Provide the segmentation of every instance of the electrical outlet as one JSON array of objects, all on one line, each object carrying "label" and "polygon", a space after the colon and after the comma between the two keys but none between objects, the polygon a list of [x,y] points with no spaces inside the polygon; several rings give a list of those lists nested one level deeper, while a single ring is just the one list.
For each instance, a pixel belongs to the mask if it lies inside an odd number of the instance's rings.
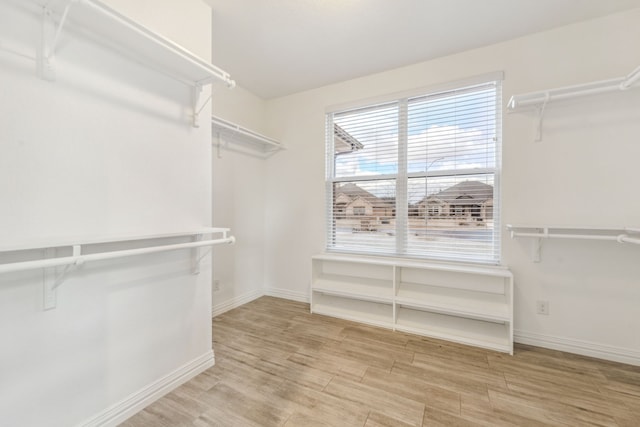
[{"label": "electrical outlet", "polygon": [[220,291],[220,280],[217,280],[217,279],[213,281],[213,291],[216,292]]},{"label": "electrical outlet", "polygon": [[537,314],[545,315],[549,315],[549,303],[548,301],[538,300],[536,305],[537,309]]}]

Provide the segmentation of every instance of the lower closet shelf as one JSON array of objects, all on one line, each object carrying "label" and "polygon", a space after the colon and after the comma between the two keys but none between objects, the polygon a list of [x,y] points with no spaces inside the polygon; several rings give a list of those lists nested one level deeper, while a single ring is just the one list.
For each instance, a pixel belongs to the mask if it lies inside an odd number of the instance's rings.
[{"label": "lower closet shelf", "polygon": [[510,320],[509,304],[504,294],[500,294],[485,292],[476,292],[460,289],[403,283],[399,287],[398,296],[394,299],[397,304],[424,310],[490,321],[504,322]]},{"label": "lower closet shelf", "polygon": [[346,278],[339,276],[323,275],[314,282],[314,291],[320,292],[328,295],[341,296],[348,298],[360,299],[373,302],[388,303],[393,303],[392,283],[389,281],[361,278]]},{"label": "lower closet shelf", "polygon": [[407,332],[485,348],[505,352],[511,352],[511,344],[509,338],[509,325],[505,323],[497,323],[424,311],[400,307],[397,314],[395,329],[399,331]]},{"label": "lower closet shelf", "polygon": [[386,328],[393,328],[393,308],[392,304],[388,304],[345,298],[314,292],[312,298],[311,313],[324,315]]}]

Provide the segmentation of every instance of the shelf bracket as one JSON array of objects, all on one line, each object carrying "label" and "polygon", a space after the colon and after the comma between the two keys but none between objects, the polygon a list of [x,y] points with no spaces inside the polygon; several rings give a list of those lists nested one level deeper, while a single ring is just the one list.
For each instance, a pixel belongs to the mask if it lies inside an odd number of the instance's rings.
[{"label": "shelf bracket", "polygon": [[[56,281],[56,267],[48,268],[43,269],[43,310],[50,310],[56,307],[57,301],[57,293],[54,286]],[[48,248],[44,250],[44,259],[56,258],[56,248]]]},{"label": "shelf bracket", "polygon": [[[62,272],[58,273],[56,267],[48,268],[43,269],[43,310],[49,310],[57,307],[57,289],[64,281],[73,268],[76,268],[82,264],[81,260],[79,258],[74,264],[70,264],[65,266]],[[57,249],[53,248],[47,248],[44,252],[44,259],[57,258]],[[81,253],[81,245],[74,245],[72,255],[74,257],[80,257]]]},{"label": "shelf bracket", "polygon": [[37,57],[37,62],[38,74],[43,80],[56,81],[55,60],[56,50],[62,29],[64,27],[70,7],[78,0],[68,0],[61,16],[60,21],[56,24],[53,11],[45,5],[43,8],[42,17],[41,40],[41,45]]},{"label": "shelf bracket", "polygon": [[73,245],[72,250],[73,250],[72,255],[75,258],[77,258],[73,264],[66,265],[64,269],[55,279],[54,283],[52,287],[54,290],[61,285],[64,281],[69,272],[74,268],[80,267],[83,263],[80,257],[81,255],[81,245]]},{"label": "shelf bracket", "polygon": [[536,107],[537,113],[537,118],[536,131],[535,135],[534,142],[540,142],[542,139],[542,133],[544,113],[546,106],[549,101],[550,97],[549,91],[545,93],[545,98],[542,104]]},{"label": "shelf bracket", "polygon": [[[204,255],[201,256],[199,247],[197,247],[192,249],[192,271],[191,271],[193,275],[198,275],[200,272],[200,262]],[[204,235],[198,234],[192,237],[192,241],[195,242],[202,241]]]},{"label": "shelf bracket", "polygon": [[207,104],[213,98],[210,94],[205,101],[199,107],[200,96],[201,98],[203,88],[202,84],[198,83],[198,84],[194,85],[192,89],[193,109],[193,120],[192,124],[194,128],[199,128],[200,124],[199,123],[199,118],[200,114]]}]

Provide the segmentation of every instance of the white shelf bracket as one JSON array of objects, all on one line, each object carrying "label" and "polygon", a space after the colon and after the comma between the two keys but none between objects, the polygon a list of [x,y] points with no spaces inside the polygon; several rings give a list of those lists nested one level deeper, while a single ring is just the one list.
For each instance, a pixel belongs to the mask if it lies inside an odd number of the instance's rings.
[{"label": "white shelf bracket", "polygon": [[78,0],[68,0],[64,8],[60,21],[56,24],[52,10],[46,6],[43,7],[42,17],[41,40],[41,44],[37,59],[38,75],[45,80],[52,81],[56,81],[55,60],[56,49],[62,29],[66,21],[70,7]]},{"label": "white shelf bracket", "polygon": [[63,271],[56,277],[54,283],[52,287],[54,290],[62,284],[68,274],[72,269],[76,269],[82,265],[83,261],[81,257],[81,245],[73,245],[72,250],[72,257],[77,258],[73,264],[69,264],[65,266]]},{"label": "white shelf bracket", "polygon": [[203,86],[199,83],[194,86],[192,90],[193,106],[193,121],[192,126],[199,129],[199,117],[202,111],[206,107],[207,103],[211,101],[212,97],[210,94],[205,101],[200,106],[199,104],[200,98],[202,94]]},{"label": "white shelf bracket", "polygon": [[[56,268],[54,267],[43,269],[43,310],[49,310],[55,308],[57,303],[57,293],[55,288],[56,276]],[[56,249],[52,248],[48,248],[44,250],[44,259],[56,258]]]},{"label": "white shelf bracket", "polygon": [[542,250],[542,246],[543,238],[539,237],[537,238],[532,239],[532,261],[536,263],[537,263],[541,262]]},{"label": "white shelf bracket", "polygon": [[[76,258],[75,263],[64,266],[63,272],[58,273],[56,267],[46,268],[43,271],[43,304],[44,310],[49,310],[55,308],[57,304],[57,289],[64,281],[67,276],[73,269],[77,268],[83,264],[81,256],[81,245],[74,245],[73,248],[72,257]],[[57,256],[57,250],[54,248],[45,249],[45,259],[56,258]]]},{"label": "white shelf bracket", "polygon": [[550,96],[549,92],[546,92],[544,102],[540,106],[536,107],[537,113],[537,122],[536,126],[534,142],[540,142],[542,139],[542,134],[544,114],[547,103],[549,102]]},{"label": "white shelf bracket", "polygon": [[[201,256],[199,247],[197,247],[192,249],[192,274],[197,276],[200,272],[200,262],[204,255]],[[193,236],[192,241],[197,242],[202,241],[204,235],[200,234],[196,234],[198,235]]]}]

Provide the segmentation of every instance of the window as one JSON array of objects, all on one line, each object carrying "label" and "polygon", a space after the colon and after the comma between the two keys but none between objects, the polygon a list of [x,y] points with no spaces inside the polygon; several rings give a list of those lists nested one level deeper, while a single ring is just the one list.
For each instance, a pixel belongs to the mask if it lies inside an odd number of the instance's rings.
[{"label": "window", "polygon": [[[327,250],[487,263],[500,263],[499,182],[501,143],[501,77],[493,79],[347,110],[338,111],[327,114],[327,212],[328,223]],[[366,215],[367,225],[363,226],[361,217]]]},{"label": "window", "polygon": [[432,205],[428,207],[428,215],[431,216],[436,216],[440,215],[440,206],[434,205],[436,206]]},{"label": "window", "polygon": [[365,207],[363,206],[357,206],[353,208],[353,215],[358,216],[364,216],[365,214]]}]

